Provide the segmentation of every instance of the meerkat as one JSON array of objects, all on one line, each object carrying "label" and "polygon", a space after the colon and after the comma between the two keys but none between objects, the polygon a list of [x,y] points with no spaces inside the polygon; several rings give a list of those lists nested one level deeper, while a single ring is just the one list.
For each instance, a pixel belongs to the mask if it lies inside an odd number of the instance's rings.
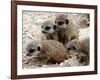
[{"label": "meerkat", "polygon": [[73,40],[74,39],[78,39],[79,35],[78,25],[76,24],[72,18],[69,18],[72,16],[68,15],[61,14],[57,15],[55,19],[55,23],[57,30],[57,32],[59,36],[59,41],[63,43],[65,46],[67,42]]},{"label": "meerkat", "polygon": [[67,53],[62,43],[59,42],[54,40],[46,40],[41,42],[35,41],[34,41],[28,44],[27,49],[27,54],[25,55],[32,57],[32,56],[36,56],[37,54],[38,60],[39,58],[42,62],[43,60],[45,64],[50,61],[52,61],[56,63],[60,63],[63,62],[63,61],[68,59],[69,57],[69,53]]},{"label": "meerkat", "polygon": [[79,22],[80,28],[86,28],[90,26],[90,15],[88,14],[84,14],[80,16],[80,21]]},{"label": "meerkat", "polygon": [[46,21],[42,24],[42,31],[41,32],[45,34],[48,41],[49,40],[54,40],[58,41],[58,35],[56,30],[56,26],[52,21],[48,20]]},{"label": "meerkat", "polygon": [[[68,52],[72,55],[74,55],[78,56],[79,59],[80,57],[80,62],[83,63],[84,61],[84,64],[88,64],[89,62],[89,38],[86,38],[82,40],[75,39],[69,42],[68,41],[67,47],[66,47]],[[76,53],[76,54],[75,55],[75,53]]]}]

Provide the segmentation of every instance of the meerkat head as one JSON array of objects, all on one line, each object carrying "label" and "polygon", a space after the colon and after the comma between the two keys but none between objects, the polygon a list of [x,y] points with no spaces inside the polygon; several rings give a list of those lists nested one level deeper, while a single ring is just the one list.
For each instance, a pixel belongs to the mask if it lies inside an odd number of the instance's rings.
[{"label": "meerkat head", "polygon": [[47,21],[45,21],[42,26],[42,33],[49,34],[50,34],[54,33],[56,29],[56,25],[52,22],[49,20]]},{"label": "meerkat head", "polygon": [[88,55],[84,54],[85,53],[81,53],[76,56],[79,58],[79,62],[82,64],[87,65],[89,64],[89,59]]},{"label": "meerkat head", "polygon": [[69,23],[69,19],[67,19],[67,16],[63,14],[60,14],[56,16],[55,23],[57,27],[58,28],[62,29],[66,28],[66,27]]},{"label": "meerkat head", "polygon": [[26,48],[27,54],[26,52],[26,56],[36,56],[41,52],[42,48],[42,47],[39,41],[34,41],[36,40],[29,42]]},{"label": "meerkat head", "polygon": [[85,28],[90,26],[90,15],[88,14],[84,14],[86,15],[82,15],[80,18],[80,22],[79,23],[81,26],[81,28]]},{"label": "meerkat head", "polygon": [[71,41],[67,43],[66,48],[69,53],[73,55],[79,52],[80,50],[80,42],[76,39],[72,40]]}]

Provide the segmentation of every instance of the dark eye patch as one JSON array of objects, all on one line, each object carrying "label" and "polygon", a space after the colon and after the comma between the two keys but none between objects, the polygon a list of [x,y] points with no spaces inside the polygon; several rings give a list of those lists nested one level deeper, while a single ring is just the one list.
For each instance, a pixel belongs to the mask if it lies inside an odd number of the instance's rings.
[{"label": "dark eye patch", "polygon": [[85,58],[81,57],[79,62],[82,63],[83,63],[84,59]]},{"label": "dark eye patch", "polygon": [[65,23],[63,21],[59,21],[58,24],[59,25],[63,25]]},{"label": "dark eye patch", "polygon": [[40,51],[41,51],[41,49],[38,45],[37,50]]},{"label": "dark eye patch", "polygon": [[55,26],[54,24],[53,29],[56,30],[57,26],[56,28],[56,24]]},{"label": "dark eye patch", "polygon": [[90,26],[89,22],[87,25],[88,26]]},{"label": "dark eye patch", "polygon": [[75,50],[77,49],[73,46],[71,48],[67,48],[69,52],[71,50]]},{"label": "dark eye patch", "polygon": [[49,30],[50,28],[51,27],[47,26],[46,25],[45,30]]},{"label": "dark eye patch", "polygon": [[77,56],[77,59],[79,59],[79,56]]},{"label": "dark eye patch", "polygon": [[69,24],[69,20],[67,18],[66,20],[66,24]]},{"label": "dark eye patch", "polygon": [[30,48],[29,53],[33,53],[35,50],[36,49],[31,49]]},{"label": "dark eye patch", "polygon": [[69,50],[67,51],[71,50],[71,48],[66,48]]},{"label": "dark eye patch", "polygon": [[77,50],[76,49],[73,45],[72,48],[73,50]]}]

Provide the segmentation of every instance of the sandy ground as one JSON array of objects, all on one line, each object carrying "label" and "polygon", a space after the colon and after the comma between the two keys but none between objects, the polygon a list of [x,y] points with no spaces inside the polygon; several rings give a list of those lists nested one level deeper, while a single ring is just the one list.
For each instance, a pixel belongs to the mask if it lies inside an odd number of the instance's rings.
[{"label": "sandy ground", "polygon": [[[23,14],[23,68],[36,68],[40,67],[39,65],[31,63],[29,64],[25,64],[24,62],[26,58],[25,56],[26,52],[26,45],[27,45],[29,41],[34,40],[34,39],[37,40],[42,41],[40,40],[45,40],[45,38],[43,34],[41,32],[41,26],[44,21],[49,20],[54,20],[56,13],[39,12],[30,12],[24,11]],[[76,57],[72,57],[71,59],[67,60],[66,60],[60,64],[52,64],[54,65],[50,64],[52,65],[48,64],[50,65],[43,64],[42,67],[55,67],[60,66],[64,67],[75,66],[80,66],[84,64],[80,64],[77,59]],[[83,39],[84,37],[88,36],[89,32],[89,28],[83,28],[81,29],[80,27],[80,35],[79,39]],[[73,19],[75,19],[76,23],[80,25],[81,28],[83,26],[78,23],[80,22],[78,21],[81,21],[81,17],[84,18],[84,15],[82,14],[72,14],[74,15]],[[82,25],[84,26],[86,25]]]}]

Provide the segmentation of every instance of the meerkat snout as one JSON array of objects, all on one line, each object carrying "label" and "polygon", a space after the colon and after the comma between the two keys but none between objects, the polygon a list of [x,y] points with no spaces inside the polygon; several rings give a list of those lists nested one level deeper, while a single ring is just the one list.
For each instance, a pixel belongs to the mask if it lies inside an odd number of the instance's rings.
[{"label": "meerkat snout", "polygon": [[[53,25],[53,29],[51,26],[46,26],[44,27],[46,28],[42,29],[42,33],[51,33],[55,32],[53,30],[56,30],[56,25]],[[42,28],[43,28],[43,27],[42,26]],[[52,29],[52,32],[51,31]]]},{"label": "meerkat snout", "polygon": [[35,49],[29,49],[28,54],[25,55],[30,56],[32,56],[32,53],[34,53]]}]

